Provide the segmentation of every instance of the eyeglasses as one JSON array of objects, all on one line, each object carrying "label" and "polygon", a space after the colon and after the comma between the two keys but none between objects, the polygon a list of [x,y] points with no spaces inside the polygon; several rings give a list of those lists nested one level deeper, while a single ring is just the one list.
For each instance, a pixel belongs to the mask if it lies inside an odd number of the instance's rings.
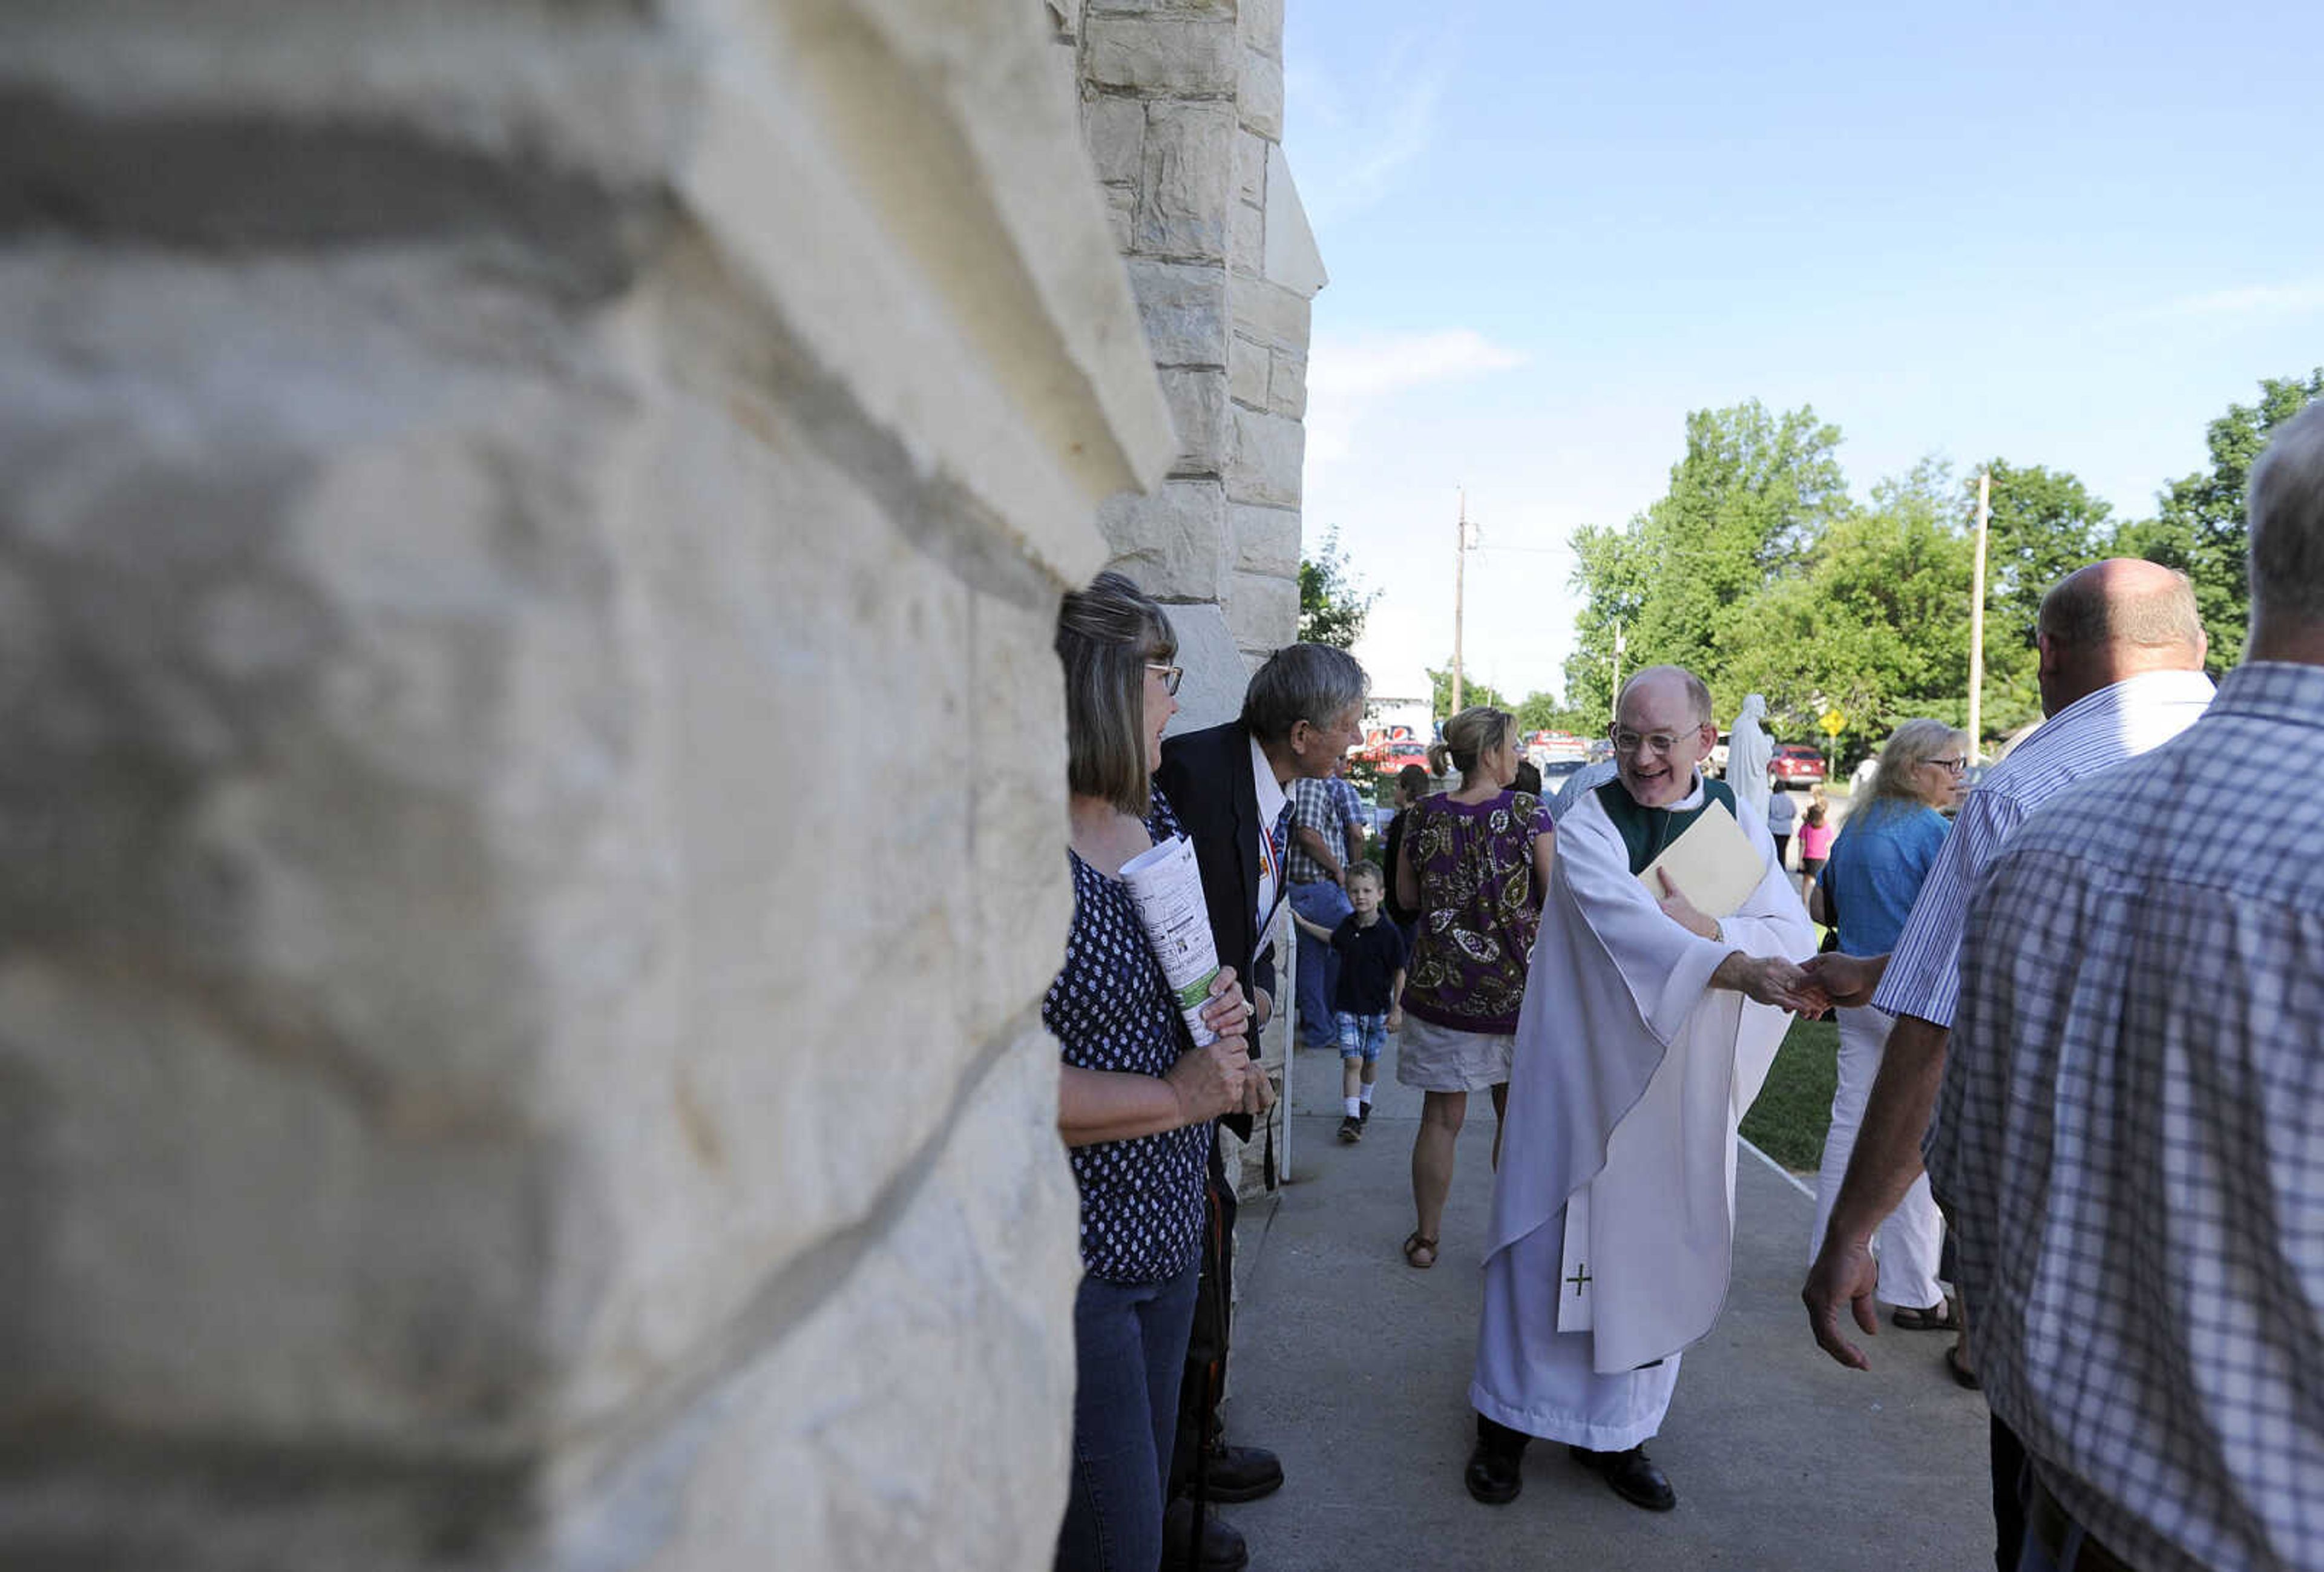
[{"label": "eyeglasses", "polygon": [[1161,673],[1167,695],[1174,697],[1178,692],[1184,675],[1184,668],[1148,661],[1146,665],[1146,670]]},{"label": "eyeglasses", "polygon": [[1615,726],[1609,727],[1609,734],[1617,753],[1634,755],[1644,750],[1659,756],[1668,756],[1684,739],[1667,734],[1638,734]]},{"label": "eyeglasses", "polygon": [[1965,772],[1967,760],[1962,757],[1932,758],[1923,762],[1945,768],[1953,774],[1958,775]]}]

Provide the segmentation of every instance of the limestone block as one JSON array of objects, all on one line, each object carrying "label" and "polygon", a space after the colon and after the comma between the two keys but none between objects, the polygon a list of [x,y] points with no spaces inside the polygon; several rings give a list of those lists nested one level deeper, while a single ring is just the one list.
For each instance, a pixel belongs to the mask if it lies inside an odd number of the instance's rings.
[{"label": "limestone block", "polygon": [[1249,131],[1278,143],[1283,134],[1284,106],[1283,68],[1280,59],[1247,48],[1240,51],[1239,83],[1235,104],[1241,125]]},{"label": "limestone block", "polygon": [[1234,566],[1237,571],[1294,578],[1297,575],[1301,552],[1302,516],[1296,509],[1255,506],[1238,503],[1230,505],[1230,519],[1235,547]]},{"label": "limestone block", "polygon": [[1090,99],[1083,105],[1084,127],[1100,181],[1110,183],[1136,183],[1143,171],[1147,111],[1145,104],[1136,99],[1101,96]]},{"label": "limestone block", "polygon": [[1235,276],[1228,288],[1227,295],[1234,331],[1263,343],[1305,347],[1309,341],[1311,310],[1309,299],[1280,284]]},{"label": "limestone block", "polygon": [[776,1565],[835,1572],[877,1572],[908,1565],[962,1572],[1048,1566],[1067,1488],[1074,1365],[1070,1312],[1080,1271],[1074,1240],[1078,1201],[1054,1129],[1056,1045],[1036,1029],[1010,1042],[982,1082],[972,1085],[918,1175],[888,1198],[879,1229],[799,1265],[798,1283],[756,1308],[751,1357],[680,1410],[611,1478],[577,1483],[596,1543],[628,1547],[622,1558],[572,1564],[630,1566],[658,1572]]},{"label": "limestone block", "polygon": [[1230,235],[1229,210],[1239,206],[1232,198],[1235,124],[1233,109],[1223,103],[1156,104],[1148,107],[1135,246],[1140,253],[1189,261],[1217,262],[1224,260]]},{"label": "limestone block", "polygon": [[1178,644],[1176,661],[1185,670],[1178,697],[1180,708],[1170,723],[1167,735],[1178,735],[1231,721],[1240,716],[1250,672],[1220,606],[1214,603],[1172,603],[1164,606]]},{"label": "limestone block", "polygon": [[1241,52],[1231,16],[1179,15],[1132,17],[1093,13],[1084,21],[1084,79],[1101,88],[1130,90],[1151,97],[1231,99],[1238,90]]},{"label": "limestone block", "polygon": [[[1268,152],[1266,278],[1303,298],[1313,297],[1329,279],[1281,146],[1271,145]],[[1306,341],[1304,332],[1295,340],[1304,351]]]},{"label": "limestone block", "polygon": [[1296,578],[1237,571],[1232,576],[1225,604],[1228,624],[1239,645],[1247,652],[1270,652],[1296,640],[1298,616],[1298,587]]},{"label": "limestone block", "polygon": [[1301,497],[1304,459],[1304,430],[1299,421],[1282,415],[1265,413],[1236,405],[1231,407],[1232,440],[1227,474],[1228,495],[1235,501],[1296,508]]},{"label": "limestone block", "polygon": [[1081,0],[1045,0],[1047,12],[1059,42],[1070,44],[1076,42],[1082,9]]},{"label": "limestone block", "polygon": [[[719,1567],[777,1559],[825,1568],[1045,1565],[1064,1482],[1074,1212],[1054,1136],[1056,1061],[1027,1013],[1054,971],[1067,914],[1055,596],[1103,560],[1095,500],[1158,475],[1177,444],[1077,132],[1050,10],[880,0],[658,6],[316,7],[263,0],[231,8],[39,6],[0,52],[0,89],[38,108],[11,179],[60,197],[0,238],[1,823],[42,828],[0,861],[0,1563],[235,1567]],[[1163,290],[1162,320],[1224,377],[1224,270]],[[1225,560],[1222,484],[1208,482],[1209,542],[1176,541],[1191,592],[1216,599]]]},{"label": "limestone block", "polygon": [[[1232,19],[1238,14],[1239,0],[1087,0],[1087,8],[1092,14],[1111,14],[1138,16],[1172,15]],[[1240,0],[1240,5],[1248,5],[1250,0]]]},{"label": "limestone block", "polygon": [[1268,347],[1237,333],[1230,338],[1228,349],[1228,373],[1231,396],[1234,402],[1253,408],[1267,408],[1271,377],[1271,352]]},{"label": "limestone block", "polygon": [[1278,60],[1282,59],[1285,14],[1285,0],[1239,0],[1238,15],[1240,40],[1246,47]]},{"label": "limestone block", "polygon": [[1136,186],[1132,185],[1110,185],[1102,188],[1108,228],[1119,249],[1126,255],[1134,247],[1139,195]]},{"label": "limestone block", "polygon": [[1286,347],[1277,347],[1271,353],[1271,370],[1268,407],[1273,412],[1298,419],[1304,418],[1306,393],[1307,356]]},{"label": "limestone block", "polygon": [[1216,479],[1171,479],[1149,495],[1121,494],[1101,506],[1097,522],[1116,550],[1110,566],[1127,574],[1157,599],[1213,601],[1221,597],[1226,557],[1226,505],[1224,486]]},{"label": "limestone block", "polygon": [[1224,367],[1227,355],[1229,289],[1226,271],[1222,266],[1167,262],[1131,257],[1126,264],[1155,365]]},{"label": "limestone block", "polygon": [[1265,256],[1265,221],[1262,210],[1250,204],[1238,202],[1233,205],[1233,224],[1229,253],[1231,273],[1243,277],[1256,277],[1262,273]]},{"label": "limestone block", "polygon": [[1204,476],[1215,477],[1223,473],[1228,445],[1228,374],[1222,369],[1173,367],[1161,370],[1158,375],[1180,436],[1181,452],[1170,467],[1173,476]]},{"label": "limestone block", "polygon": [[1264,207],[1268,149],[1274,144],[1239,125],[1236,133],[1237,194],[1241,200]]}]

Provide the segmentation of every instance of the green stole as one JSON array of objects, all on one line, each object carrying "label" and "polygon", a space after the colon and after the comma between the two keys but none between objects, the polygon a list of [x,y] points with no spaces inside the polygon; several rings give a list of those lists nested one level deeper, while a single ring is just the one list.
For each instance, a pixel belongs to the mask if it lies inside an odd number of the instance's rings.
[{"label": "green stole", "polygon": [[1632,875],[1639,874],[1714,801],[1723,804],[1739,824],[1736,796],[1726,781],[1702,777],[1703,802],[1692,809],[1679,810],[1642,806],[1636,801],[1617,776],[1594,789],[1600,806],[1620,835],[1628,851]]}]

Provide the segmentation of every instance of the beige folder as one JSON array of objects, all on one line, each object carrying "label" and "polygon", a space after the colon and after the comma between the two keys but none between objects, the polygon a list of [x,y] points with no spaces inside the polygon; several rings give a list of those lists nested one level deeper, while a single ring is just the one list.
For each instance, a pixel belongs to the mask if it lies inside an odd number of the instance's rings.
[{"label": "beige folder", "polygon": [[1696,908],[1715,920],[1735,913],[1750,896],[1766,874],[1767,864],[1725,806],[1715,800],[1637,876],[1649,893],[1659,901],[1664,893],[1657,872],[1666,869],[1674,884]]}]

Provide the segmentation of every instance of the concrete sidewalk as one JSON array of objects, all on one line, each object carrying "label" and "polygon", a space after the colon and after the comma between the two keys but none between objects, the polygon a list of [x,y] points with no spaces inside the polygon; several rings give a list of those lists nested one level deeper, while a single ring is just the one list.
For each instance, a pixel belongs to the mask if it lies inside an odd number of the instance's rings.
[{"label": "concrete sidewalk", "polygon": [[1950,1336],[1885,1329],[1869,1345],[1870,1373],[1843,1371],[1812,1345],[1797,1298],[1812,1213],[1811,1197],[1748,1150],[1739,1161],[1735,1276],[1727,1308],[1712,1336],[1689,1352],[1663,1432],[1648,1447],[1680,1494],[1676,1511],[1655,1515],[1628,1506],[1547,1442],[1528,1450],[1524,1495],[1505,1508],[1474,1503],[1461,1483],[1475,1421],[1466,1401],[1480,1297],[1479,1263],[1489,1197],[1490,1101],[1472,1096],[1436,1268],[1420,1272],[1405,1266],[1397,1247],[1411,1226],[1408,1161],[1421,1097],[1396,1083],[1388,1059],[1369,1134],[1356,1146],[1337,1143],[1339,1059],[1330,1052],[1299,1049],[1292,1072],[1292,1181],[1269,1200],[1245,1204],[1239,1230],[1243,1282],[1227,1418],[1229,1437],[1277,1449],[1288,1481],[1272,1498],[1224,1511],[1250,1540],[1253,1572],[1419,1572],[1431,1568],[1603,1567],[1641,1572],[1717,1567],[1788,1572],[1974,1572],[1992,1565],[1985,1406],[1947,1377],[1941,1359]]}]

